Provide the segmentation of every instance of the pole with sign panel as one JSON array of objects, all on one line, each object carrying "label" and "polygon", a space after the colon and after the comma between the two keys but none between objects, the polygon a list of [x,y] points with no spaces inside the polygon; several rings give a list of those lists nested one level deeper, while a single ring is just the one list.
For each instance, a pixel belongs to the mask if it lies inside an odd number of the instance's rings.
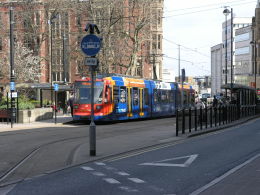
[{"label": "pole with sign panel", "polygon": [[89,134],[90,152],[90,156],[96,156],[96,126],[94,122],[94,85],[95,81],[94,72],[95,71],[97,66],[98,66],[98,60],[95,56],[99,53],[101,46],[101,40],[98,36],[94,35],[94,33],[95,29],[99,35],[99,30],[95,24],[88,24],[85,30],[87,32],[89,29],[90,33],[91,34],[84,36],[81,42],[81,49],[83,53],[87,56],[90,56],[85,58],[85,65],[89,66],[91,71],[91,121],[89,129]]},{"label": "pole with sign panel", "polygon": [[54,84],[54,88],[55,94],[54,93],[55,97],[54,96],[55,100],[55,106],[53,107],[55,116],[55,125],[57,122],[57,107],[58,109],[57,102],[57,92],[59,89],[59,85],[58,84]]}]

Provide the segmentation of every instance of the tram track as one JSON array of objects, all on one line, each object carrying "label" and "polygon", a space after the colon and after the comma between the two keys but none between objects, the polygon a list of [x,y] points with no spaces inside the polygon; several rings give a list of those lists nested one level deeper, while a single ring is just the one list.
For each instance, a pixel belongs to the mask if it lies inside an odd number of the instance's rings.
[{"label": "tram track", "polygon": [[[74,141],[78,139],[85,139],[89,136],[77,136],[79,137],[68,138],[60,140],[58,140],[43,144],[36,148],[32,150],[26,156],[13,166],[11,167],[5,172],[1,175],[0,176],[0,187],[3,183],[4,185],[6,180],[7,182],[9,177],[13,174],[19,170],[19,168],[23,166],[27,163],[29,163],[28,161],[31,159],[38,153],[45,148],[54,144],[70,141]],[[69,153],[69,157],[66,161],[65,163],[67,166],[71,165],[72,162],[73,164],[73,157],[75,152],[79,146],[83,144],[81,143],[82,144],[77,144],[77,146]],[[20,180],[24,179],[26,178],[22,178]],[[12,181],[11,182],[12,184]]]},{"label": "tram track", "polygon": [[[2,152],[3,158],[8,157],[9,160],[2,160],[3,163],[8,163],[2,167],[2,174],[0,171],[0,187],[20,181],[25,179],[34,177],[38,175],[47,174],[55,170],[58,170],[78,164],[89,161],[88,156],[88,139],[87,126],[80,126],[76,127],[71,127],[64,129],[50,130],[48,129],[36,132],[32,131],[27,131],[27,133],[15,134],[19,137],[15,137],[14,134],[10,134],[10,139],[18,143],[13,147],[7,147],[7,143],[11,141],[6,142],[5,147],[9,151]],[[172,126],[174,122],[170,119],[136,121],[123,123],[117,123],[109,125],[97,125],[97,138],[100,140],[107,140],[118,136],[118,138],[131,136],[138,133],[149,134],[151,129],[157,129],[162,126],[167,127]],[[31,139],[35,141],[29,144],[19,156],[19,150],[15,151],[16,156],[14,159],[10,154],[16,148],[20,148]],[[48,139],[54,138],[58,137],[62,138],[54,140],[48,142]],[[41,144],[37,144],[37,140],[41,140]],[[118,152],[124,152],[122,150]],[[5,172],[3,168],[7,170]]]}]

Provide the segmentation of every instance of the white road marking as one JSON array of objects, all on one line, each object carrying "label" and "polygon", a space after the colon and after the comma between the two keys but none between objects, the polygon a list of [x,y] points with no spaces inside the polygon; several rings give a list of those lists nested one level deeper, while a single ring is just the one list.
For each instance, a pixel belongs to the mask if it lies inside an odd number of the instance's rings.
[{"label": "white road marking", "polygon": [[132,187],[125,186],[122,186],[118,187],[118,188],[127,192],[138,192],[138,190],[136,189],[130,188]]},{"label": "white road marking", "polygon": [[101,166],[105,166],[107,164],[100,162],[95,162],[95,164]]},{"label": "white road marking", "polygon": [[127,178],[130,180],[136,183],[144,183],[146,182],[142,180],[137,178]]},{"label": "white road marking", "polygon": [[111,184],[120,184],[120,182],[112,178],[104,178],[105,181]]},{"label": "white road marking", "polygon": [[[155,166],[172,167],[187,167],[191,165],[194,160],[198,157],[198,154],[194,154],[194,155],[185,156],[181,157],[179,157],[168,159],[163,160],[149,163],[144,163],[138,165],[141,165]],[[185,159],[188,158],[184,163],[180,164],[168,163],[164,163],[166,162],[178,160],[183,159]]]},{"label": "white road marking", "polygon": [[87,171],[93,171],[94,169],[90,167],[82,166],[84,167],[80,167],[83,169]]},{"label": "white road marking", "polygon": [[106,166],[105,165],[105,169],[113,171],[116,171],[117,169],[112,167]]},{"label": "white road marking", "polygon": [[93,175],[98,176],[105,176],[105,174],[100,172],[92,172]]},{"label": "white road marking", "polygon": [[125,172],[116,172],[116,174],[123,176],[128,176],[131,175]]},{"label": "white road marking", "polygon": [[255,156],[241,164],[235,167],[227,172],[221,176],[212,181],[206,185],[198,189],[190,194],[191,195],[198,195],[202,192],[206,190],[212,186],[216,184],[228,176],[232,174],[246,165],[250,163],[259,157],[260,157],[260,154],[259,154]]}]

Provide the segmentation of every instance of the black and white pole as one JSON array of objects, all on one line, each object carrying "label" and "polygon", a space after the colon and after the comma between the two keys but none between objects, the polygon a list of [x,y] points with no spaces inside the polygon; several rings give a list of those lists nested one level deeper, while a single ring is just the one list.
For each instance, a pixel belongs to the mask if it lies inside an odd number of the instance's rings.
[{"label": "black and white pole", "polygon": [[89,66],[91,71],[91,122],[89,128],[89,142],[90,146],[89,147],[90,151],[89,152],[90,156],[96,156],[96,126],[94,120],[94,96],[95,76],[95,72],[96,68],[98,65],[98,60],[96,57],[96,53],[97,55],[100,50],[101,46],[101,39],[95,35],[94,36],[96,30],[97,34],[99,34],[100,33],[98,27],[94,24],[87,24],[85,31],[88,32],[89,30],[90,34],[82,38],[81,45],[81,49],[83,53],[87,56],[90,56],[85,58],[85,65]]}]

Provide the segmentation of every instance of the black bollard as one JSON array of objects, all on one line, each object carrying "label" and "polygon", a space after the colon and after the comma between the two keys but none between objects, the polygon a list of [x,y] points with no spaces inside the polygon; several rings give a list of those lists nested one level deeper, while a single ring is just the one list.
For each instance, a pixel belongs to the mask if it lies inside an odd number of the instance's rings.
[{"label": "black bollard", "polygon": [[182,114],[182,134],[185,134],[185,110],[183,107]]},{"label": "black bollard", "polygon": [[189,109],[189,132],[191,132],[191,106]]},{"label": "black bollard", "polygon": [[195,131],[197,131],[197,121],[198,123],[197,118],[197,110],[196,106],[194,110],[195,114],[195,121],[194,119],[195,126]]},{"label": "black bollard", "polygon": [[179,113],[177,112],[179,112],[177,108],[176,110],[176,136],[178,136],[179,126]]}]

